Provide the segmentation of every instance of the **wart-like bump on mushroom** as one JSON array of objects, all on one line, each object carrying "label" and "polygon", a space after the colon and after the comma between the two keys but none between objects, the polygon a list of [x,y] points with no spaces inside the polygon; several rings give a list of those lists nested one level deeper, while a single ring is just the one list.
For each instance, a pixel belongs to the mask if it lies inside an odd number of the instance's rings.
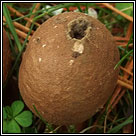
[{"label": "wart-like bump on mushroom", "polygon": [[39,58],[39,62],[43,61],[42,60],[42,58]]},{"label": "wart-like bump on mushroom", "polygon": [[57,28],[59,26],[54,26],[54,28]]},{"label": "wart-like bump on mushroom", "polygon": [[42,46],[43,48],[47,46],[48,45],[44,44]]},{"label": "wart-like bump on mushroom", "polygon": [[70,60],[69,63],[69,65],[72,65],[74,62],[74,60]]},{"label": "wart-like bump on mushroom", "polygon": [[84,51],[84,46],[80,41],[76,41],[74,44],[73,48],[72,46],[72,51],[77,52],[80,54],[82,54]]}]

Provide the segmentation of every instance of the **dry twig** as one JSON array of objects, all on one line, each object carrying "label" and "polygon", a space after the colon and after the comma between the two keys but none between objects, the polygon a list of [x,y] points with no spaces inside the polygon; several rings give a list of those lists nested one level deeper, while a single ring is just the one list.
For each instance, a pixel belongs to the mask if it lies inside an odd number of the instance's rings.
[{"label": "dry twig", "polygon": [[[125,94],[126,90],[127,89],[123,89],[122,91],[122,86],[119,85],[117,88],[118,88],[118,90],[116,89],[113,95],[109,105],[108,106],[109,110],[108,111],[109,114],[111,111],[119,101],[124,94]],[[133,61],[132,59],[130,63],[129,60],[126,65],[126,69],[129,69],[127,70],[131,72],[133,68]],[[124,78],[128,79],[127,78],[129,77],[128,73],[124,73]],[[130,88],[133,90],[131,87]]]},{"label": "dry twig", "polygon": [[119,10],[115,8],[111,5],[107,3],[100,3],[103,5],[108,8],[112,10],[118,14],[122,16],[128,20],[132,22],[133,22],[133,18],[130,16]]},{"label": "dry twig", "polygon": [[[23,32],[27,32],[26,33],[30,31],[30,29],[29,28],[24,26],[21,24],[17,22],[13,22],[13,25],[17,28],[23,31]],[[6,20],[4,16],[3,15],[3,20],[6,24]],[[32,30],[31,34],[33,34],[35,32]]]},{"label": "dry twig", "polygon": [[120,69],[124,71],[130,75],[133,76],[133,73],[129,71],[125,68],[121,66],[120,65]]},{"label": "dry twig", "polygon": [[130,22],[127,32],[126,37],[128,39],[130,39],[131,36],[133,31],[133,22]]},{"label": "dry twig", "polygon": [[133,81],[132,83],[131,81],[127,79],[122,76],[121,77],[119,74],[118,79],[128,84],[133,85]]},{"label": "dry twig", "polygon": [[[7,7],[11,12],[16,14],[17,16],[22,17],[23,17],[25,18],[23,19],[32,23],[33,21],[33,20],[27,17],[24,17],[25,16],[18,11],[8,5],[7,6]],[[41,25],[36,22],[34,22],[35,25],[39,27]]]},{"label": "dry twig", "polygon": [[[32,13],[35,13],[39,8],[41,4],[39,3],[37,3]],[[30,28],[29,27],[31,26],[31,22],[29,20],[26,24],[26,27]],[[33,19],[35,15],[31,15],[30,17],[31,21]]]},{"label": "dry twig", "polygon": [[119,81],[118,79],[117,84],[119,84],[124,87],[130,89],[132,92],[133,90],[133,85],[128,84],[120,80]]}]

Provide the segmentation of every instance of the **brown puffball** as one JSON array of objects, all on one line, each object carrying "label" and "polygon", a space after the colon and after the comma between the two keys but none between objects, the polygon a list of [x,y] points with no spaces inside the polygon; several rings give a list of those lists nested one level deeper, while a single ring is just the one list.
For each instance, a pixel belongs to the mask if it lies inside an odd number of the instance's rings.
[{"label": "brown puffball", "polygon": [[3,29],[3,81],[4,83],[6,79],[11,66],[11,54],[9,45],[9,41],[8,37],[4,28]]},{"label": "brown puffball", "polygon": [[78,13],[71,12],[60,14],[49,19],[38,28],[30,40],[26,50],[23,56],[22,62],[20,67],[19,76],[19,86],[21,94],[27,106],[36,114],[33,105],[34,105],[47,122],[59,125],[77,124],[86,120],[96,113],[107,101],[110,95],[112,94],[115,87],[118,76],[119,70],[114,70],[114,66],[116,65],[119,60],[119,53],[112,36],[102,23],[95,19],[83,13]]}]

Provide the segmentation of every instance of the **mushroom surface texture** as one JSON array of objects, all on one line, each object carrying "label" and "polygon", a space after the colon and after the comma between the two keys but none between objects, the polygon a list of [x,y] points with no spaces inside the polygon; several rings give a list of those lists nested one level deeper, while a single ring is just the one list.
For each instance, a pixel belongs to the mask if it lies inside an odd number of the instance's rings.
[{"label": "mushroom surface texture", "polygon": [[115,70],[113,69],[119,60],[119,52],[115,44],[113,37],[103,24],[96,19],[82,13],[69,12],[60,14],[49,19],[38,28],[30,40],[25,52],[24,52],[19,72],[19,86],[21,94],[27,106],[36,114],[37,114],[33,106],[34,105],[43,118],[50,123],[58,125],[62,125],[77,124],[84,121],[88,119],[96,113],[107,101],[113,92],[118,78],[119,69]]},{"label": "mushroom surface texture", "polygon": [[4,83],[6,79],[11,66],[11,54],[10,50],[9,41],[8,37],[4,28],[3,29],[3,81]]}]

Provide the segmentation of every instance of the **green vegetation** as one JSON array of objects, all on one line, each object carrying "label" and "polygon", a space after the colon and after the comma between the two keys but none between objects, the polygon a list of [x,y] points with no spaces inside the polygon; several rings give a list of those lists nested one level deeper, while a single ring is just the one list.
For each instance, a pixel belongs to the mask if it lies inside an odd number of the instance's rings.
[{"label": "green vegetation", "polygon": [[22,101],[18,100],[16,101],[15,101],[10,105],[12,106],[7,106],[3,107],[3,132],[6,133],[21,133],[21,130],[24,126],[24,128],[26,127],[30,127],[28,126],[32,125],[32,118],[33,116],[31,112],[27,110],[23,111],[24,107],[24,103]]}]

